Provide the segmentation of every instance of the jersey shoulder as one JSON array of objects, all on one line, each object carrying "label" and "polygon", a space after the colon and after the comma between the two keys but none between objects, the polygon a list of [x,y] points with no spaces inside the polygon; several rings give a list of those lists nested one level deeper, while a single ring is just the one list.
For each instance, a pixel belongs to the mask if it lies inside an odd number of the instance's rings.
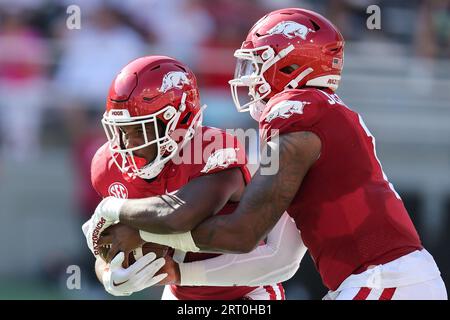
[{"label": "jersey shoulder", "polygon": [[193,177],[210,174],[235,167],[239,167],[244,171],[244,175],[249,175],[246,165],[247,161],[245,149],[241,144],[236,136],[224,130],[213,127],[206,126],[202,126],[200,132],[192,138],[188,145],[183,150],[184,163],[191,163],[190,168]]},{"label": "jersey shoulder", "polygon": [[295,122],[306,127],[312,126],[319,120],[324,108],[326,104],[326,96],[320,93],[320,91],[316,89],[294,89],[284,91],[272,97],[268,102],[266,107],[263,112],[261,124],[268,128],[280,129]]}]

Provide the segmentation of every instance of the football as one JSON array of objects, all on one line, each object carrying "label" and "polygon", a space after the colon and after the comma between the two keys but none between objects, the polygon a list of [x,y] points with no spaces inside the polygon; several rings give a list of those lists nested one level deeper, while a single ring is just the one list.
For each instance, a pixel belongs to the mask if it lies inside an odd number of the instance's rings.
[{"label": "football", "polygon": [[[146,254],[150,252],[154,252],[157,258],[163,257],[168,254],[170,248],[166,246],[154,243],[149,242],[145,242],[143,245],[138,247],[131,252],[128,257],[128,262],[130,266],[137,260]],[[99,247],[99,252],[102,259],[106,261],[107,256],[110,249],[112,245],[106,245]],[[106,234],[111,231],[115,228],[119,227],[119,225],[115,225],[108,228],[103,232]],[[122,266],[126,267],[125,264]]]},{"label": "football", "polygon": [[[169,251],[169,247],[163,245],[147,242],[142,245],[142,246],[135,249],[130,253],[128,259],[129,265],[132,265],[133,263],[144,255],[150,252],[154,252],[157,258],[166,256]],[[107,245],[99,248],[101,258],[106,261],[107,254],[111,246]]]}]

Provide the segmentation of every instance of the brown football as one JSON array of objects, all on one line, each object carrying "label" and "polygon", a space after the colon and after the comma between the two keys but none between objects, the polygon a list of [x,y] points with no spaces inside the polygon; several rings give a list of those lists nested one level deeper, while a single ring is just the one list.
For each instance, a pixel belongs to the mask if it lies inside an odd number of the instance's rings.
[{"label": "brown football", "polygon": [[[130,266],[137,260],[143,256],[150,252],[154,252],[157,258],[164,257],[168,252],[170,248],[166,246],[150,242],[145,242],[142,246],[138,247],[131,252],[128,257],[128,262]],[[105,229],[101,234],[106,236],[114,232],[118,232],[123,236],[125,235],[130,237],[129,240],[133,243],[142,243],[139,234],[136,233],[136,229],[130,227],[122,224],[121,223],[117,223]],[[111,245],[104,245],[99,248],[100,256],[102,259],[106,261],[106,258],[111,247]],[[126,267],[125,262],[122,267]]]},{"label": "brown football", "polygon": [[[157,258],[163,257],[168,253],[170,248],[166,246],[149,242],[145,242],[142,246],[138,247],[132,251],[129,255],[128,259],[129,265],[133,264],[136,260],[140,258],[144,255],[150,252],[154,252]],[[123,233],[128,229],[128,232],[130,232],[130,236],[136,237],[135,233],[129,230],[135,230],[130,227],[128,227],[119,223],[109,227],[103,231],[102,235],[107,235],[115,229],[116,231],[119,227]],[[112,245],[107,245],[99,247],[99,252],[102,259],[106,261],[107,255]],[[141,241],[135,239],[136,243]],[[125,263],[123,266],[125,267]]]},{"label": "brown football", "polygon": [[[157,258],[166,256],[169,251],[169,247],[163,245],[147,242],[140,247],[132,251],[129,255],[129,265],[132,265],[133,263],[144,255],[150,252],[154,252]],[[111,245],[101,246],[99,250],[101,258],[106,261],[107,255]]]}]

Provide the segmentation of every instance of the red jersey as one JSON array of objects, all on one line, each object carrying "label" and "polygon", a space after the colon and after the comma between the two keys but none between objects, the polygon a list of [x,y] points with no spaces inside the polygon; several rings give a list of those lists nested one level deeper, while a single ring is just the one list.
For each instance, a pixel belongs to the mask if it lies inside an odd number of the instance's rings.
[{"label": "red jersey", "polygon": [[349,275],[365,271],[368,266],[386,263],[418,249],[422,248],[420,239],[402,201],[382,170],[375,151],[375,140],[358,114],[345,106],[338,96],[328,89],[322,90],[310,88],[287,90],[272,97],[263,113],[260,125],[260,132],[263,139],[271,136],[271,132],[266,130],[278,129],[280,135],[298,131],[307,131],[315,133],[320,139],[322,145],[320,157],[309,170],[287,211],[294,220],[322,278],[324,284],[331,290],[336,290]]},{"label": "red jersey", "polygon": [[[120,198],[141,198],[155,196],[173,192],[181,188],[191,180],[201,176],[236,167],[240,168],[246,183],[251,179],[250,174],[246,166],[245,149],[240,146],[236,138],[216,128],[202,127],[203,137],[201,141],[195,137],[186,144],[179,156],[186,157],[186,153],[190,154],[188,163],[175,164],[175,159],[167,163],[162,171],[155,179],[147,181],[137,177],[132,179],[127,174],[122,174],[115,164],[108,147],[108,142],[99,148],[92,161],[91,174],[92,185],[102,197],[113,196]],[[171,286],[172,293],[179,299],[240,299],[257,287],[238,286],[230,287],[196,286]],[[197,261],[217,256],[219,254],[196,253],[186,253],[183,262]],[[234,211],[237,203],[228,202],[218,214],[228,214]]]}]

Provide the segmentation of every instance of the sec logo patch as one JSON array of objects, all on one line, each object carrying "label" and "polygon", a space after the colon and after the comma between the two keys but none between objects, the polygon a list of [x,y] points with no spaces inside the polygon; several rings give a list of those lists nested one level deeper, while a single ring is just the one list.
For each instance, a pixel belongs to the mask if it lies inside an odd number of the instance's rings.
[{"label": "sec logo patch", "polygon": [[116,182],[112,184],[111,184],[108,190],[109,195],[114,197],[124,199],[128,199],[128,190],[122,183]]}]

